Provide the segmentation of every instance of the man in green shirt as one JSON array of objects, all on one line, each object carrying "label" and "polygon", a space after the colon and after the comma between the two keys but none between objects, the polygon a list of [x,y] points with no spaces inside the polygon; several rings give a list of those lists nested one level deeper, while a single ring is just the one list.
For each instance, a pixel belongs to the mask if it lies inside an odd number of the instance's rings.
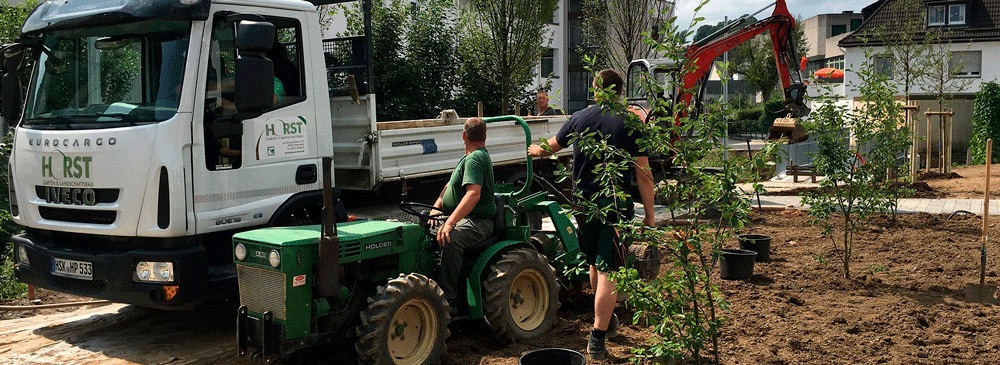
[{"label": "man in green shirt", "polygon": [[480,248],[484,241],[493,234],[494,219],[497,209],[494,197],[494,178],[491,159],[485,147],[486,133],[486,124],[481,118],[470,118],[465,122],[462,136],[466,154],[459,162],[434,205],[440,210],[432,210],[431,214],[445,213],[449,215],[446,221],[439,226],[432,228],[431,233],[435,235],[442,251],[438,282],[445,294],[445,298],[454,306],[457,301],[460,271],[465,250]]}]

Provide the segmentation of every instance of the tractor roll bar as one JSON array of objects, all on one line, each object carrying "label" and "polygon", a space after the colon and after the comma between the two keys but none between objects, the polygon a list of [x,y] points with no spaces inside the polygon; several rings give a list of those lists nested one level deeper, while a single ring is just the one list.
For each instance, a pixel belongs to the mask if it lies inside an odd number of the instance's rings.
[{"label": "tractor roll bar", "polygon": [[513,193],[512,197],[519,198],[527,194],[530,190],[533,180],[533,159],[527,156],[527,149],[531,144],[532,142],[530,129],[527,123],[520,117],[512,115],[502,116],[484,118],[484,122],[488,124],[497,122],[512,121],[520,125],[524,129],[526,144],[525,148],[526,164],[525,162],[527,175],[524,186],[517,192]]}]

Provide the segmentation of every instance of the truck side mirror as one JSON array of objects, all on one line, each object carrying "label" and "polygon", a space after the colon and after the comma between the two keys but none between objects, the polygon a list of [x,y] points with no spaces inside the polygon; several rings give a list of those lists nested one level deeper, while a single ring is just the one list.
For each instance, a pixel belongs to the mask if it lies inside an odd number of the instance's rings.
[{"label": "truck side mirror", "polygon": [[236,26],[236,42],[237,56],[235,60],[235,103],[239,119],[248,119],[256,117],[262,114],[264,110],[273,106],[274,84],[274,73],[272,61],[266,57],[266,53],[273,45],[275,34],[275,26],[267,21],[240,20]]},{"label": "truck side mirror", "polygon": [[17,72],[20,64],[23,58],[24,47],[18,45],[14,45],[5,49],[2,54],[3,58],[2,69],[0,69],[2,73],[2,106],[2,116],[5,120],[3,131],[6,135],[6,127],[10,121],[16,120],[20,114],[20,110],[23,100],[19,76]]}]

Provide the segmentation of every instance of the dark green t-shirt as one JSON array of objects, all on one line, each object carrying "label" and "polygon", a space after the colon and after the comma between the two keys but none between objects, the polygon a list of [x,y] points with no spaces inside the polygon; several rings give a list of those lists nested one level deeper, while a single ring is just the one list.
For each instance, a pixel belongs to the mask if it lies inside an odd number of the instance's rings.
[{"label": "dark green t-shirt", "polygon": [[491,160],[486,148],[479,148],[461,159],[452,174],[443,197],[443,209],[449,213],[454,212],[466,191],[465,186],[471,184],[480,185],[482,189],[480,199],[470,213],[469,217],[484,218],[494,218],[496,211],[496,206],[494,198],[494,178]]}]

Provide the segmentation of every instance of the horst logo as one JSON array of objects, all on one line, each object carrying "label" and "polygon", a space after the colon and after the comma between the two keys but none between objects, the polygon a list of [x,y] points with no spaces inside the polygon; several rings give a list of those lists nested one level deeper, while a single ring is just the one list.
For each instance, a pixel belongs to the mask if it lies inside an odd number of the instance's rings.
[{"label": "horst logo", "polygon": [[[52,156],[41,156],[41,173],[43,178],[52,178],[56,179],[65,178],[73,178],[77,179],[82,178],[91,178],[91,167],[92,157],[88,156],[69,156],[63,155],[61,160],[54,160]],[[60,171],[62,173],[54,173],[54,171]]]}]

